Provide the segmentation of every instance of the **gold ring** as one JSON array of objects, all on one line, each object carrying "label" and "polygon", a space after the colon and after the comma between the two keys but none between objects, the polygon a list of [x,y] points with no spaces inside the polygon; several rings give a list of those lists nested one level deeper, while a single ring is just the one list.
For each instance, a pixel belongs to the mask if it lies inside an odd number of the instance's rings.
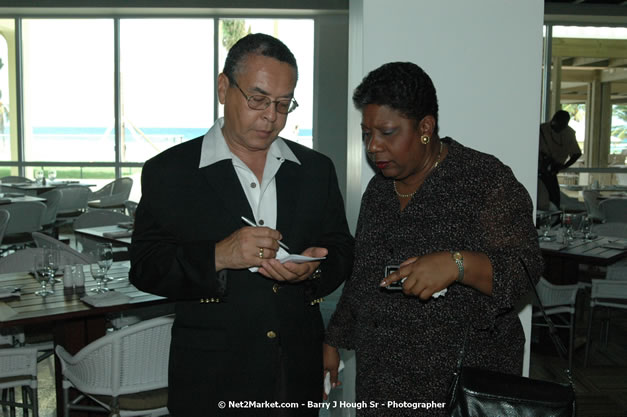
[{"label": "gold ring", "polygon": [[260,259],[263,259],[264,252],[264,248],[259,248],[259,252],[258,255]]}]

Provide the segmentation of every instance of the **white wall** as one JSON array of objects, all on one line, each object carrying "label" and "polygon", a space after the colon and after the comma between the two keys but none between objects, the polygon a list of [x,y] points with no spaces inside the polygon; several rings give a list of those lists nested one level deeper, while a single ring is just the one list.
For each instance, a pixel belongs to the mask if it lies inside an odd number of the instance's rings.
[{"label": "white wall", "polygon": [[[347,210],[351,227],[356,225],[361,194],[373,173],[367,165],[360,138],[359,113],[354,110],[350,98],[354,89],[368,72],[389,61],[411,61],[421,66],[432,78],[438,94],[440,107],[440,136],[450,136],[467,146],[494,154],[512,168],[517,178],[527,189],[535,201],[538,136],[540,117],[540,101],[543,4],[542,0],[478,0],[470,2],[459,0],[350,0],[349,13],[349,81]],[[522,317],[526,332],[530,331],[528,309]],[[528,370],[528,343],[524,370]]]}]

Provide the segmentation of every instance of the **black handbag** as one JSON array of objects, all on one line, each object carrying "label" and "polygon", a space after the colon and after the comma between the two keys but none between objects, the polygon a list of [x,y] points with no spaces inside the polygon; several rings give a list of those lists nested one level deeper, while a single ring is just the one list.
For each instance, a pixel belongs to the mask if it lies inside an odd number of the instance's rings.
[{"label": "black handbag", "polygon": [[[576,404],[570,369],[565,370],[570,382],[565,384],[534,379],[482,369],[462,366],[469,332],[471,326],[468,326],[449,393],[447,406],[451,417],[575,417]],[[555,333],[555,328],[545,312],[535,287],[525,264],[521,261],[530,283],[549,328],[549,332],[558,352],[560,358],[564,359],[565,348]]]}]

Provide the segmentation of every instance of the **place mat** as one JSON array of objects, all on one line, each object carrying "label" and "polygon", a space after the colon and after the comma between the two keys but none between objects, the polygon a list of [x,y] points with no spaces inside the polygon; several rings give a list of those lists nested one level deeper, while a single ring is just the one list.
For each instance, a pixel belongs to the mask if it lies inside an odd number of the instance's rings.
[{"label": "place mat", "polygon": [[10,204],[12,202],[11,199],[7,198],[0,198],[0,204]]},{"label": "place mat", "polygon": [[95,294],[83,297],[81,299],[83,302],[94,307],[103,307],[123,304],[127,304],[131,299],[130,297],[122,293],[115,291],[107,291],[109,292]]}]

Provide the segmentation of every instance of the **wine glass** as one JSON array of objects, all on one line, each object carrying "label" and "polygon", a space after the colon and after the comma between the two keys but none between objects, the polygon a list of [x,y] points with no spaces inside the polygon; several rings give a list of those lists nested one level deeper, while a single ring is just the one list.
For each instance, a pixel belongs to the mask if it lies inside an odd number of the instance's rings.
[{"label": "wine glass", "polygon": [[96,248],[97,252],[97,262],[100,267],[104,270],[105,275],[103,279],[104,285],[103,290],[108,291],[107,282],[112,279],[106,276],[106,274],[110,268],[113,262],[113,248],[111,243],[99,243]]},{"label": "wine glass", "polygon": [[593,222],[589,215],[582,218],[581,227],[581,231],[583,235],[584,240],[591,240],[595,238],[597,236],[593,235],[592,230]]},{"label": "wine glass", "polygon": [[49,169],[48,172],[48,179],[50,183],[54,182],[56,178],[57,174],[55,169]]},{"label": "wine glass", "polygon": [[547,213],[548,214],[545,214],[539,219],[541,223],[541,228],[542,234],[539,238],[540,241],[551,241],[552,239],[550,235],[549,234],[551,230],[551,226],[552,220],[551,215]]},{"label": "wine glass", "polygon": [[90,271],[93,278],[97,284],[96,288],[91,288],[91,292],[102,293],[109,291],[103,287],[103,282],[105,277],[106,271],[96,262],[92,262],[90,265]]},{"label": "wine glass", "polygon": [[48,269],[49,278],[49,282],[52,284],[57,282],[61,282],[61,280],[55,277],[56,273],[60,266],[60,257],[59,250],[52,248],[45,248],[44,251],[44,256],[46,265]]},{"label": "wine glass", "polygon": [[45,257],[43,253],[36,253],[33,258],[33,273],[35,277],[39,282],[41,286],[40,290],[35,291],[35,294],[44,297],[55,292],[47,288],[49,281],[49,271],[47,263]]},{"label": "wine glass", "polygon": [[38,169],[37,171],[36,169],[35,177],[37,184],[39,184],[41,185],[45,176],[44,172],[42,169]]}]

